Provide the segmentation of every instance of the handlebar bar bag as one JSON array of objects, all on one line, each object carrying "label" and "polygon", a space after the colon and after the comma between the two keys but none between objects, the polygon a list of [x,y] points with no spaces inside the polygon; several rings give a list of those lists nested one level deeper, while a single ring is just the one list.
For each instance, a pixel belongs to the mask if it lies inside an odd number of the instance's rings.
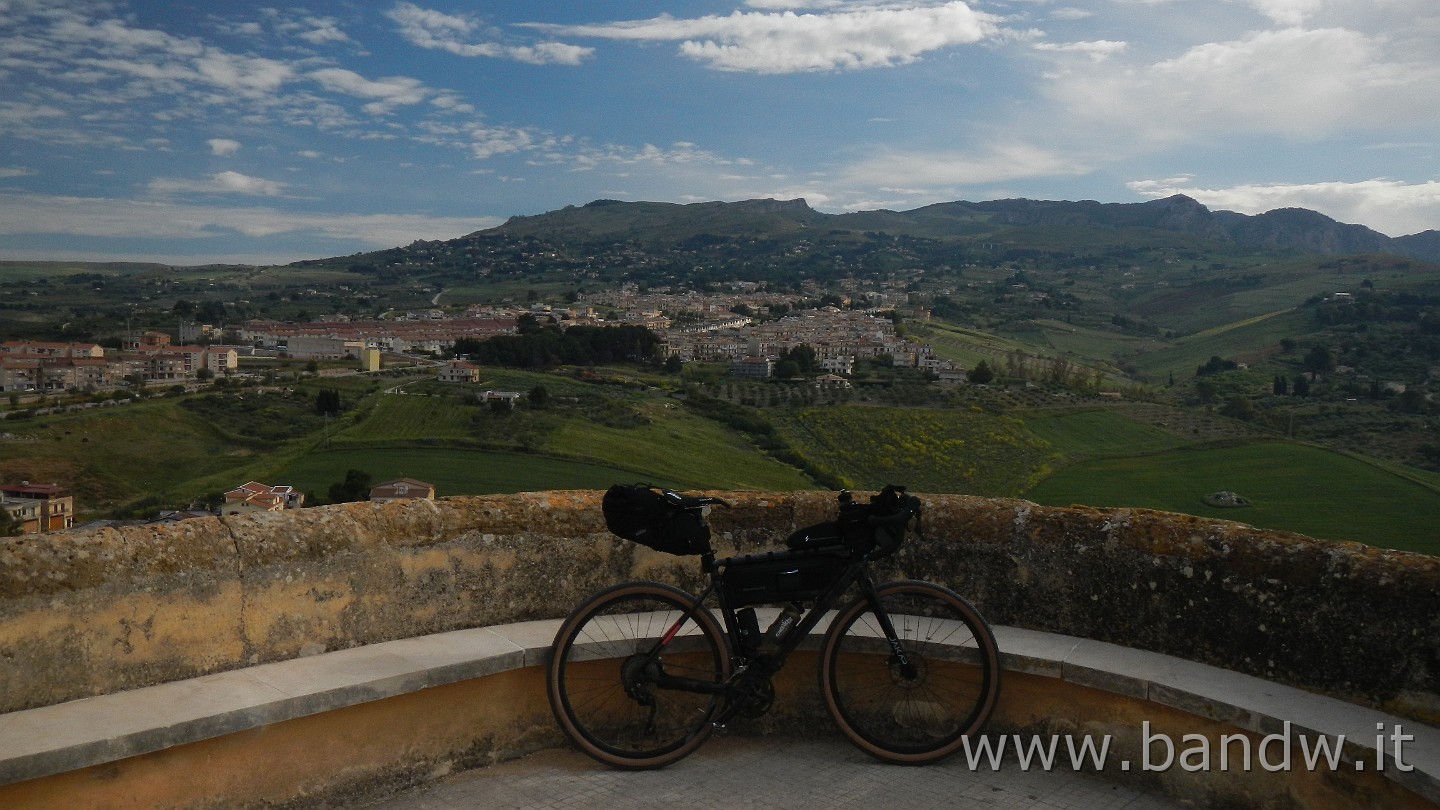
[{"label": "handlebar bar bag", "polygon": [[907,495],[902,487],[888,486],[883,491],[870,498],[868,504],[856,503],[842,497],[838,519],[808,526],[795,531],[786,540],[787,547],[793,550],[818,549],[842,546],[851,553],[871,559],[880,559],[894,553],[902,542],[912,519],[918,520],[921,510],[918,498]]},{"label": "handlebar bar bag", "polygon": [[710,550],[710,533],[699,508],[688,508],[671,503],[664,495],[651,486],[643,484],[626,485],[616,484],[609,488],[602,499],[602,508],[607,528],[615,535],[663,552],[676,555],[698,555]]}]

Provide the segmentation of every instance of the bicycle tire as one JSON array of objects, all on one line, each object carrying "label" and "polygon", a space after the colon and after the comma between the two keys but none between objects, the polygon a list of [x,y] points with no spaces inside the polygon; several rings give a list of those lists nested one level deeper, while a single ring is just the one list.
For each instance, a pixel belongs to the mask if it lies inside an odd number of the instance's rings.
[{"label": "bicycle tire", "polygon": [[547,669],[547,691],[551,708],[564,734],[585,754],[612,767],[637,770],[663,767],[690,754],[711,735],[711,717],[723,700],[720,696],[655,687],[655,667],[662,667],[667,674],[719,683],[729,676],[730,662],[724,633],[710,611],[701,607],[650,665],[647,655],[672,625],[697,601],[695,597],[677,588],[657,582],[629,582],[602,590],[577,607],[557,631]]},{"label": "bicycle tire", "polygon": [[926,764],[952,755],[987,723],[999,695],[1000,667],[998,647],[986,621],[966,600],[944,587],[921,581],[894,581],[877,587],[877,595],[913,668],[905,670],[892,651],[868,597],[860,597],[839,611],[824,639],[819,664],[820,687],[828,710],[846,738],[861,750],[883,761],[902,764]]}]

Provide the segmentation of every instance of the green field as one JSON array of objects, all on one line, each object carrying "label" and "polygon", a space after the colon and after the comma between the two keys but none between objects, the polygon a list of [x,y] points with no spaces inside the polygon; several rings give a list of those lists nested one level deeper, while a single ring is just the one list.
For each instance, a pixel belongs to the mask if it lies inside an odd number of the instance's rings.
[{"label": "green field", "polygon": [[780,421],[780,428],[795,449],[815,466],[841,478],[855,488],[878,489],[887,484],[903,484],[916,491],[992,495],[1016,495],[1045,473],[1052,454],[1049,443],[1026,431],[1021,420],[972,410],[846,406],[804,410]]},{"label": "green field", "polygon": [[[1434,529],[1440,522],[1440,492],[1348,456],[1309,446],[1271,441],[1224,447],[1189,448],[1123,458],[1100,459],[1067,467],[1028,491],[1024,497],[1041,504],[1148,508],[1243,522],[1259,527],[1289,530],[1319,538],[1351,541],[1440,555],[1440,540]],[[1213,508],[1201,502],[1204,495],[1219,491],[1234,491],[1250,500],[1253,506],[1236,509]]]},{"label": "green field", "polygon": [[1135,362],[1138,369],[1156,381],[1164,380],[1169,373],[1186,380],[1193,376],[1196,368],[1213,356],[1251,360],[1268,351],[1278,351],[1280,339],[1305,334],[1314,330],[1313,316],[1308,312],[1296,309],[1271,313],[1202,332],[1180,339],[1171,346],[1137,356]]},{"label": "green field", "polygon": [[373,399],[373,407],[361,421],[333,434],[330,438],[335,442],[357,441],[362,443],[425,440],[465,439],[472,435],[471,424],[477,408],[463,406],[453,397],[398,395],[380,395]]},{"label": "green field", "polygon": [[1186,439],[1156,427],[1141,423],[1113,410],[1082,410],[1078,409],[1031,416],[1026,419],[1025,425],[1028,430],[1046,441],[1067,461],[1074,461],[1116,456],[1129,456],[1178,448],[1190,442]]},{"label": "green field", "polygon": [[[253,479],[296,486],[323,499],[351,468],[365,471],[374,482],[410,476],[435,483],[441,495],[605,487],[618,481],[643,481],[680,488],[784,491],[817,488],[806,474],[762,452],[748,436],[659,391],[638,372],[628,376],[598,370],[588,382],[571,376],[518,372],[495,373],[496,387],[527,392],[542,383],[552,394],[547,407],[500,412],[464,400],[465,388],[426,383],[406,387],[410,394],[367,393],[389,382],[340,386],[348,411],[326,421],[315,412],[313,389],[331,386],[331,380],[306,380],[293,392],[281,389],[215,392],[196,397],[170,397],[0,424],[0,474],[7,480],[61,481],[77,493],[83,520],[109,512],[149,516]],[[1440,476],[1395,464],[1387,466],[1311,446],[1216,432],[1196,419],[1230,423],[1198,411],[1141,403],[995,413],[975,405],[949,408],[848,405],[764,413],[793,451],[812,469],[852,488],[875,489],[892,482],[923,492],[1025,497],[1040,503],[1150,508],[1231,520],[1321,537],[1440,554]],[[1208,507],[1201,496],[1223,490],[1239,492],[1255,505],[1231,510]],[[1206,442],[1225,434],[1228,444]]]},{"label": "green field", "polygon": [[[506,493],[560,489],[603,489],[614,483],[638,480],[635,472],[599,465],[520,454],[444,449],[363,449],[312,453],[277,472],[277,479],[324,498],[329,486],[344,479],[347,469],[357,469],[369,473],[375,485],[404,476],[435,484],[438,496]],[[678,486],[679,482],[658,478],[646,481],[663,486]]]},{"label": "green field", "polygon": [[80,496],[79,510],[88,511],[98,502],[116,502],[188,492],[192,481],[227,470],[241,469],[256,460],[262,446],[225,437],[199,417],[177,406],[178,400],[164,399],[92,409],[78,413],[31,420],[7,420],[0,424],[0,432],[11,437],[0,441],[0,481],[60,482]]},{"label": "green field", "polygon": [[643,479],[665,479],[693,488],[785,491],[815,488],[815,484],[796,469],[768,457],[736,433],[715,422],[699,417],[672,401],[656,399],[643,404],[638,411],[649,422],[635,427],[615,427],[579,419],[568,420],[551,432],[541,450],[549,454],[623,467]]}]

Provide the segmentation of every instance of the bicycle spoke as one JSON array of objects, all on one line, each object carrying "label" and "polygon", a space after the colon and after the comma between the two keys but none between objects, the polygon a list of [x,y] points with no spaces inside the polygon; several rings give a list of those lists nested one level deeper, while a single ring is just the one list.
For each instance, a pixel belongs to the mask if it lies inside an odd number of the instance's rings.
[{"label": "bicycle spoke", "polygon": [[[706,737],[718,700],[715,696],[659,687],[657,680],[661,674],[718,683],[728,671],[728,659],[722,633],[708,613],[701,612],[675,627],[694,599],[681,591],[654,583],[638,583],[609,589],[578,609],[560,630],[547,671],[551,704],[562,727],[581,750],[603,762],[620,767],[658,767],[686,755]],[[661,647],[661,641],[674,630],[670,643]]]},{"label": "bicycle spoke", "polygon": [[961,738],[978,730],[988,717],[998,690],[998,653],[984,621],[959,596],[927,583],[893,583],[879,589],[880,606],[892,624],[904,663],[891,647],[873,607],[862,599],[842,612],[826,641],[821,660],[821,682],[831,714],[853,743],[879,758],[903,762],[924,762],[943,757],[958,748]]}]

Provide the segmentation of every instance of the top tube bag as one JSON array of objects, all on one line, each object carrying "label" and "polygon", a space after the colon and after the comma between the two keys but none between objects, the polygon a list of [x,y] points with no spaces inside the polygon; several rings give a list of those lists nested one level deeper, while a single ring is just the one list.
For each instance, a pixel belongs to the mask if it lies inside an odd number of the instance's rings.
[{"label": "top tube bag", "polygon": [[636,542],[656,550],[675,555],[698,555],[710,550],[710,531],[704,521],[699,509],[685,508],[672,502],[652,486],[644,484],[625,485],[617,484],[609,488],[601,501],[607,528],[619,537]]}]

